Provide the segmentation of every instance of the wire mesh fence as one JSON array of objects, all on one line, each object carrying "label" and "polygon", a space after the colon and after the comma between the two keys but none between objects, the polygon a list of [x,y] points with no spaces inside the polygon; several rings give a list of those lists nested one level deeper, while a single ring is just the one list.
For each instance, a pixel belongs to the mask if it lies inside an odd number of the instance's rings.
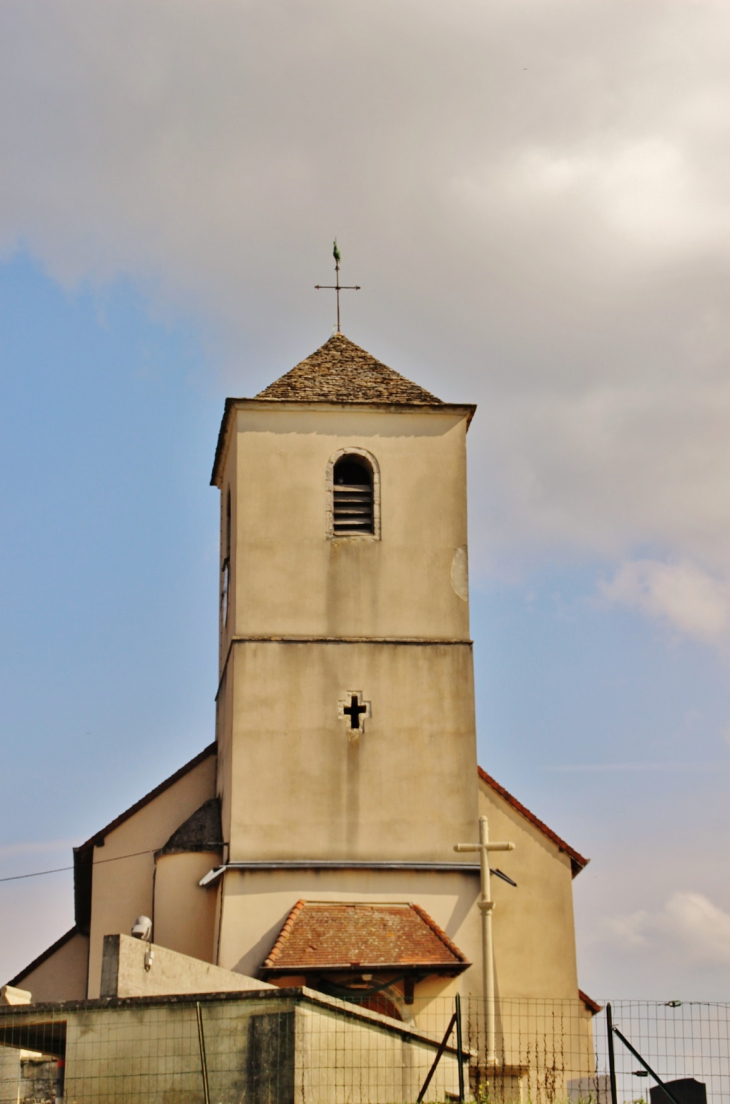
[{"label": "wire mesh fence", "polygon": [[[654,1071],[665,1081],[691,1078],[704,1084],[708,1103],[715,1104],[730,1100],[730,1003],[668,1001],[662,1002],[618,1000],[612,1002],[613,1022]],[[620,1101],[649,1101],[650,1091],[655,1085],[653,1079],[619,1039],[614,1044],[617,1090]],[[594,1020],[597,1062],[603,1070],[608,1070],[606,1016],[605,1009]],[[666,1096],[655,1091],[654,1099],[662,1104],[668,1104]]]},{"label": "wire mesh fence", "polygon": [[[611,1104],[605,1009],[593,1015],[583,1000],[498,1000],[495,1009],[495,1054],[486,1055],[487,1026],[483,999],[437,996],[406,1001],[402,993],[382,993],[343,1000],[305,989],[78,1002],[0,1008],[0,1104],[92,1104],[152,1102],[188,1104],[395,1104],[399,1102],[466,1100],[491,1104]],[[692,1078],[704,1084],[710,1104],[730,1099],[730,1005],[669,1002],[613,1001],[614,1023],[661,1079]],[[650,1100],[651,1078],[642,1064],[615,1038],[616,1104]],[[655,1095],[652,1104],[670,1104]]]}]

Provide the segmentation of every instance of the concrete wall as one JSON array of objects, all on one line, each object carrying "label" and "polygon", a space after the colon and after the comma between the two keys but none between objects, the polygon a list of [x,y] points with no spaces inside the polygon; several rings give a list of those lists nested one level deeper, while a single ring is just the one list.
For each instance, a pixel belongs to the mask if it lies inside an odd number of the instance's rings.
[{"label": "concrete wall", "polygon": [[[215,756],[207,758],[113,830],[107,834],[104,847],[95,847],[92,890],[92,911],[89,954],[88,995],[95,998],[99,993],[103,944],[103,937],[108,934],[129,933],[138,914],[153,916],[154,851],[162,847],[175,829],[205,801],[215,795]],[[200,950],[200,958],[211,954],[207,943]],[[193,895],[205,893],[196,886]]]},{"label": "concrete wall", "polygon": [[[123,1100],[127,1102],[200,1101],[203,1097],[202,1027],[211,1100],[276,1104],[369,1104],[376,1101],[414,1100],[435,1055],[442,1032],[427,1031],[304,989],[190,998],[144,998],[0,1012],[0,1040],[23,1046],[22,1039],[65,1039],[66,1072],[65,1099],[81,1104]],[[592,1054],[574,1046],[578,1001],[540,1002],[525,1003],[507,1049],[501,1047],[498,1069],[479,1069],[480,1029],[475,1001],[462,1003],[463,1042],[470,1052],[472,1077],[464,1071],[468,1098],[470,1085],[500,1104],[532,1100],[553,1104],[567,1100],[569,1089],[593,1070]],[[453,1046],[448,1048],[424,1099],[442,1101],[457,1094],[458,1074]],[[12,1092],[13,1058],[6,1061],[6,1085],[0,1088],[0,1100],[17,1100]],[[443,1016],[453,1012],[453,1000],[443,1001]]]},{"label": "concrete wall", "polygon": [[105,936],[100,997],[125,998],[183,994],[188,993],[231,992],[274,989],[269,983],[221,968],[155,944],[151,944],[127,935]]},{"label": "concrete wall", "polygon": [[[306,991],[301,994],[269,993],[243,999],[200,999],[199,1006],[204,1038],[211,1101],[247,1101],[251,1104],[299,1104],[315,1100],[323,1104],[370,1104],[375,1101],[414,1100],[434,1057],[439,1042],[389,1018]],[[203,1070],[195,1000],[170,1002],[148,1001],[62,1009],[66,1028],[65,1099],[81,1104],[123,1100],[128,1104],[171,1101],[197,1102],[203,1099]],[[453,1047],[448,1048],[424,1100],[437,1101],[457,1088],[457,1071]],[[12,1091],[13,1057],[8,1060],[4,1100],[18,1100]],[[0,1032],[8,1022],[0,1016]]]},{"label": "concrete wall", "polygon": [[20,1050],[0,1045],[0,1104],[18,1104],[19,1098],[19,1090],[21,1075]]},{"label": "concrete wall", "polygon": [[491,840],[511,840],[517,845],[514,852],[491,854],[491,865],[501,869],[519,884],[516,889],[496,878],[491,879],[493,898],[496,903],[493,918],[497,991],[500,997],[515,997],[577,998],[578,989],[573,908],[571,863],[567,854],[560,852],[556,844],[484,782],[479,782],[480,814],[488,815]]}]

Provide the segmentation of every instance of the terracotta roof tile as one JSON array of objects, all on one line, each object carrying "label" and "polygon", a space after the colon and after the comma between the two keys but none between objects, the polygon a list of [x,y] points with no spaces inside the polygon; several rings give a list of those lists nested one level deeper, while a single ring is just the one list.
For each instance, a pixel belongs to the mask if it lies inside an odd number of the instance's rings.
[{"label": "terracotta roof tile", "polygon": [[258,394],[256,398],[289,401],[359,402],[366,403],[374,402],[433,405],[442,403],[436,397],[377,360],[342,334],[335,334],[315,352]]},{"label": "terracotta roof tile", "polygon": [[470,965],[466,957],[424,910],[415,904],[319,903],[299,900],[290,912],[261,972],[265,974],[359,968],[363,969],[406,968],[421,967],[433,972],[459,972]]},{"label": "terracotta roof tile", "polygon": [[602,1005],[601,1005],[586,994],[586,993],[579,989],[578,994],[579,998],[583,1003],[588,1011],[594,1015],[602,1011]]}]

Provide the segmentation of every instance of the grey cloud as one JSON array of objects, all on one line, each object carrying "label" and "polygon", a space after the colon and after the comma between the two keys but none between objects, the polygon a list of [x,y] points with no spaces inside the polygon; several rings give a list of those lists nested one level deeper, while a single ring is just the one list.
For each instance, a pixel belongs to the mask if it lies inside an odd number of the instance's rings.
[{"label": "grey cloud", "polygon": [[0,11],[0,149],[0,242],[7,251],[24,242],[62,282],[105,282],[127,273],[145,287],[160,310],[194,313],[215,333],[217,355],[232,390],[252,392],[327,338],[332,309],[311,287],[329,275],[329,241],[339,233],[347,275],[364,287],[346,307],[347,334],[445,398],[477,400],[482,406],[472,434],[472,514],[477,570],[554,555],[625,557],[651,544],[654,560],[675,556],[726,577],[730,572],[727,498],[730,329],[726,304],[730,275],[728,9],[720,2],[533,0],[368,3],[127,0],[9,0]]}]

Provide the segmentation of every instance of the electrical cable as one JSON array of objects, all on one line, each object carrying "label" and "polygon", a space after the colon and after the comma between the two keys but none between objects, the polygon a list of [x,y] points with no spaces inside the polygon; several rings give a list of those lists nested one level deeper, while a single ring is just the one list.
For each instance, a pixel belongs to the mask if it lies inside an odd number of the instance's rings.
[{"label": "electrical cable", "polygon": [[[73,870],[75,866],[71,865],[53,869],[5,877],[0,877],[0,882],[6,882],[36,877],[58,872]],[[92,865],[94,866],[102,864],[153,853],[160,848],[153,848],[137,852],[113,857],[106,859],[100,859],[95,862],[86,865]]]}]

